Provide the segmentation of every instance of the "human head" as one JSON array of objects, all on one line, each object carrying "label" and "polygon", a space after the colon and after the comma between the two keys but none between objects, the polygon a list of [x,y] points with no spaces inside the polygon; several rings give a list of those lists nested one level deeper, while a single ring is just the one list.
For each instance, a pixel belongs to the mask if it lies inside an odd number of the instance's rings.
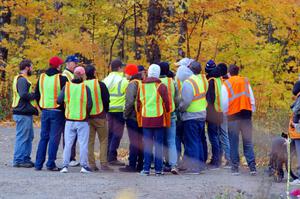
[{"label": "human head", "polygon": [[148,72],[148,77],[150,77],[159,78],[161,70],[159,65],[155,64],[151,64],[149,67]]},{"label": "human head", "polygon": [[128,80],[130,80],[132,76],[136,75],[136,73],[137,75],[139,71],[138,70],[138,66],[134,64],[127,64],[125,68],[124,69],[125,75]]},{"label": "human head", "polygon": [[188,58],[184,58],[182,59],[176,63],[174,64],[177,66],[184,66],[188,67],[189,64],[193,61],[195,60]]},{"label": "human head", "polygon": [[214,61],[213,60],[209,60],[206,64],[205,71],[207,73],[209,73],[216,68],[216,65]]},{"label": "human head", "polygon": [[125,66],[125,64],[124,64],[120,61],[122,60],[116,59],[112,61],[111,64],[111,70],[114,71],[122,71],[123,70],[123,66]]},{"label": "human head", "polygon": [[239,70],[240,68],[234,64],[233,64],[229,66],[229,72],[230,76],[237,76],[239,74]]},{"label": "human head", "polygon": [[72,72],[74,72],[74,70],[77,66],[80,61],[79,60],[75,55],[70,55],[70,57],[69,55],[65,61],[66,65],[66,68]]},{"label": "human head", "polygon": [[138,70],[141,75],[141,78],[144,79],[146,78],[146,71],[144,66],[140,65],[138,65]]},{"label": "human head", "polygon": [[25,74],[29,76],[32,74],[33,66],[32,61],[29,59],[25,59],[21,61],[19,65],[19,70],[20,68],[21,73]]},{"label": "human head", "polygon": [[61,57],[55,56],[51,58],[50,58],[49,62],[49,66],[52,68],[59,70],[61,69],[61,65],[65,62],[60,58]]},{"label": "human head", "polygon": [[78,79],[83,81],[84,79],[85,81],[85,69],[83,67],[79,66],[80,67],[76,67],[74,71],[74,79]]},{"label": "human head", "polygon": [[87,79],[94,79],[95,77],[96,68],[92,65],[87,65],[85,68],[85,72]]},{"label": "human head", "polygon": [[199,62],[195,61],[194,61],[190,63],[189,67],[192,72],[196,75],[200,74],[202,69],[201,68],[201,64]]},{"label": "human head", "polygon": [[161,62],[157,65],[159,65],[161,70],[160,75],[163,76],[167,76],[169,72],[170,69],[169,64],[168,62]]},{"label": "human head", "polygon": [[219,63],[217,66],[218,70],[219,68],[220,74],[221,76],[225,76],[227,73],[227,69],[228,71],[227,65],[224,63]]}]

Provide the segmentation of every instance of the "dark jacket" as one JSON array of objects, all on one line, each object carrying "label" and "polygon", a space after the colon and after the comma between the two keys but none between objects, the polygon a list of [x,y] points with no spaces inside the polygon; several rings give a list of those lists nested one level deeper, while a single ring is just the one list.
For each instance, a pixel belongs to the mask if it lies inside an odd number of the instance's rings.
[{"label": "dark jacket", "polygon": [[[60,73],[60,71],[57,71],[59,70],[53,68],[49,68],[49,69],[45,71],[46,75],[51,76],[55,75]],[[39,81],[38,79],[37,85],[35,89],[36,100],[38,103],[39,105],[39,101],[41,96],[39,88]],[[68,80],[66,77],[61,75],[60,78],[60,87],[63,88]],[[64,106],[62,105],[60,105],[57,109],[64,111],[62,110],[64,110]],[[41,106],[40,108],[42,109]]]},{"label": "dark jacket", "polygon": [[20,96],[20,100],[18,106],[14,108],[13,109],[13,114],[16,115],[38,115],[38,111],[36,108],[31,105],[30,101],[35,100],[35,97],[36,99],[35,93],[29,93],[30,84],[27,80],[27,79],[23,77],[19,77],[17,81],[17,90]]},{"label": "dark jacket", "polygon": [[137,75],[132,76],[128,85],[125,96],[125,106],[123,114],[124,119],[129,119],[136,120],[136,118],[135,103],[137,98],[138,84],[136,81],[132,81],[135,80],[140,80],[142,79],[142,75],[141,74],[137,74]]},{"label": "dark jacket", "polygon": [[[87,117],[82,121],[81,122],[87,121],[88,118],[93,105],[92,100],[91,93],[90,89],[86,86],[87,94]],[[65,86],[64,86],[58,97],[57,102],[58,104],[62,105],[64,104],[65,90]],[[83,80],[74,79],[73,78],[72,83],[78,84],[83,82],[81,81]],[[65,120],[71,121],[73,120],[69,120],[67,119]]]},{"label": "dark jacket", "polygon": [[[170,111],[169,101],[168,96],[168,92],[167,88],[164,84],[160,84],[160,85],[157,90],[157,91],[160,95],[162,98],[163,104],[165,108],[165,112],[162,116],[158,117],[152,117],[150,118],[142,117],[142,127],[145,128],[159,128],[164,127],[164,120],[165,114],[169,113]],[[149,78],[147,78],[141,82],[146,84],[149,83],[157,82],[155,83],[161,83],[160,79],[151,77]],[[141,106],[141,102],[138,93],[137,98],[137,109],[140,110]],[[154,106],[153,108],[155,108]]]},{"label": "dark jacket", "polygon": [[[103,110],[102,114],[95,116],[91,116],[91,118],[102,118],[100,119],[106,118],[106,114],[109,110],[110,96],[109,92],[106,86],[103,82],[99,81],[99,84],[101,92],[101,97],[103,105]],[[86,79],[88,80],[95,79],[95,77],[91,78]]]},{"label": "dark jacket", "polygon": [[208,90],[206,95],[207,103],[208,103],[207,108],[207,119],[206,117],[207,122],[213,123],[219,125],[223,122],[223,112],[217,112],[214,106],[214,105],[216,98],[215,80],[209,78],[217,78],[221,77],[221,72],[217,66],[215,69],[210,72],[207,76],[208,82]]}]

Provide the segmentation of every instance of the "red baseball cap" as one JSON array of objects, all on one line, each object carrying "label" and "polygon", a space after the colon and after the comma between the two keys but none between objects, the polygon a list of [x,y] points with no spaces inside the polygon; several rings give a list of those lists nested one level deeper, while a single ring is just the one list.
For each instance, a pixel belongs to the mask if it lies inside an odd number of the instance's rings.
[{"label": "red baseball cap", "polygon": [[49,60],[50,67],[51,66],[53,68],[57,68],[65,62],[60,58],[61,57],[55,56],[53,57]]},{"label": "red baseball cap", "polygon": [[134,64],[127,64],[124,70],[125,74],[126,74],[130,76],[132,76],[138,73],[138,66]]}]

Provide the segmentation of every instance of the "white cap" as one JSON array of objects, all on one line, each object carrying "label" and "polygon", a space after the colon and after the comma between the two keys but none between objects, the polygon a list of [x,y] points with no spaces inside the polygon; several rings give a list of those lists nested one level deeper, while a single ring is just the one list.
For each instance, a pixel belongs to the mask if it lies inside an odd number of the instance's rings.
[{"label": "white cap", "polygon": [[161,69],[160,70],[160,66],[156,64],[152,64],[149,66],[148,73],[148,77],[152,77],[159,78]]}]

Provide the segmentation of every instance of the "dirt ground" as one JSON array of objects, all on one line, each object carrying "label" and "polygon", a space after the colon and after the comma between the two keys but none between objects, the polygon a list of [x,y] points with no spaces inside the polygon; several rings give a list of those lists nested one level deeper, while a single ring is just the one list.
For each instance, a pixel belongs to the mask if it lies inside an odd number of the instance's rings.
[{"label": "dirt ground", "polygon": [[[256,198],[260,199],[267,198],[286,198],[285,193],[285,183],[274,183],[273,179],[264,174],[264,168],[260,168],[258,176],[250,176],[247,169],[243,169],[241,176],[232,176],[228,170],[222,168],[216,171],[208,171],[204,174],[198,175],[182,175],[176,176],[167,174],[162,177],[148,176],[150,177],[141,176],[137,173],[119,173],[118,167],[114,167],[115,171],[112,173],[103,173],[79,174],[80,167],[71,168],[69,174],[62,174],[58,172],[40,171],[34,171],[34,169],[12,168],[12,161],[15,132],[14,128],[0,127],[0,198],[19,198],[17,199],[26,198],[74,198],[121,199],[133,199],[137,198],[150,199],[158,198],[165,199],[182,199],[186,198],[193,199],[209,199],[214,198],[218,199],[237,198]],[[36,128],[32,156],[34,162],[38,142],[40,129]],[[57,163],[59,167],[62,162],[62,149],[60,146]],[[123,135],[122,146],[126,146],[128,142],[127,135]]]}]

